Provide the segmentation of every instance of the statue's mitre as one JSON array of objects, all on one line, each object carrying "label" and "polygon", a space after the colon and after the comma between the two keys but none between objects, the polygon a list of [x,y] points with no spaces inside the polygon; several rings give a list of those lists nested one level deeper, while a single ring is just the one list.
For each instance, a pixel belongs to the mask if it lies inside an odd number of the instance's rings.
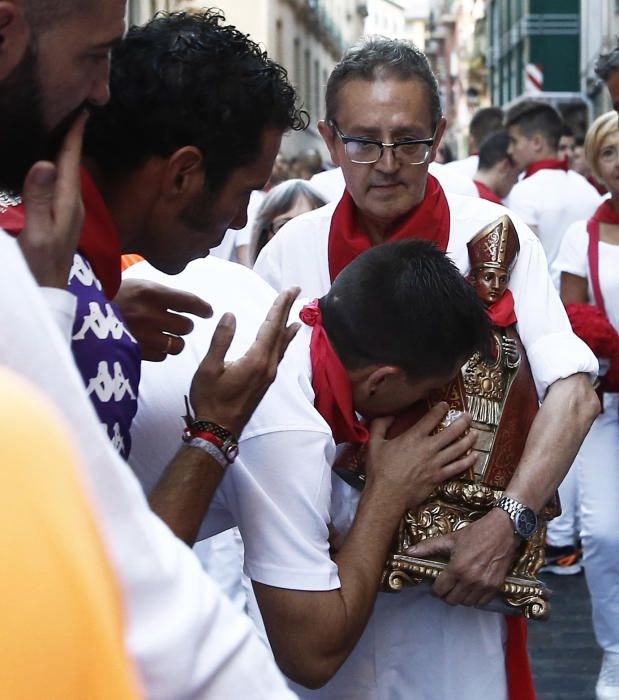
[{"label": "statue's mitre", "polygon": [[509,272],[514,264],[520,248],[519,240],[514,226],[509,216],[503,215],[498,219],[482,228],[467,244],[472,271],[482,267],[488,267],[499,268]]}]

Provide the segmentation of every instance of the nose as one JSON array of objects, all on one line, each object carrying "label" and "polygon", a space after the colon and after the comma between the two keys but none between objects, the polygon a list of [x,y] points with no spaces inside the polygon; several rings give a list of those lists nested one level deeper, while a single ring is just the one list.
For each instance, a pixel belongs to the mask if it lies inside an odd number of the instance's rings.
[{"label": "nose", "polygon": [[394,150],[392,147],[383,147],[383,151],[381,156],[374,166],[382,172],[395,172],[399,168],[399,164],[396,158]]},{"label": "nose", "polygon": [[97,73],[93,78],[87,100],[91,104],[97,106],[103,106],[108,102],[110,97],[109,82],[109,60],[107,60],[100,69],[98,69]]}]

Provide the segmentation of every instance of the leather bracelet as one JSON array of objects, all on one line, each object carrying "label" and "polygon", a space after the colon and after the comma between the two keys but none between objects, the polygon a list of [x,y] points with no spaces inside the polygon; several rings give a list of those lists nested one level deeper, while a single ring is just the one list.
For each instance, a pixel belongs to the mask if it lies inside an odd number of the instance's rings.
[{"label": "leather bracelet", "polygon": [[188,397],[185,395],[185,402],[187,414],[183,418],[186,426],[183,431],[183,441],[188,442],[195,438],[199,438],[215,446],[219,449],[227,464],[231,464],[237,458],[239,451],[238,440],[235,435],[221,426],[211,421],[196,420],[191,414]]},{"label": "leather bracelet", "polygon": [[219,465],[224,473],[231,462],[228,461],[221,449],[216,446],[207,440],[197,437],[192,437],[187,440],[183,438],[184,445],[201,449],[214,459]]}]

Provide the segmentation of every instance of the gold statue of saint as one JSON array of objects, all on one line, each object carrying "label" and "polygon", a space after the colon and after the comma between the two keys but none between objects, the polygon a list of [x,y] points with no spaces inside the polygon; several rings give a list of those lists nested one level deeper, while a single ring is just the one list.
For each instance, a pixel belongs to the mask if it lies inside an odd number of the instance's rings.
[{"label": "gold statue of saint", "polygon": [[[527,357],[515,327],[516,320],[513,297],[507,286],[519,251],[518,237],[509,216],[503,216],[481,230],[468,244],[471,269],[468,278],[487,308],[492,324],[493,347],[489,357],[482,357],[477,353],[468,361],[461,375],[438,395],[428,401],[429,406],[446,399],[454,412],[465,410],[471,414],[478,437],[474,450],[478,452],[478,460],[473,470],[440,486],[416,512],[407,512],[402,521],[383,575],[383,589],[397,593],[406,584],[413,584],[437,577],[448,563],[438,558],[422,559],[407,555],[406,550],[421,540],[455,531],[484,516],[502,495],[521,458],[529,430],[539,407],[536,390]],[[535,619],[544,619],[549,613],[548,590],[535,577],[542,562],[546,520],[556,515],[556,508],[550,504],[540,516],[541,526],[532,539],[523,543],[511,570],[503,585],[501,605],[491,607]]]}]

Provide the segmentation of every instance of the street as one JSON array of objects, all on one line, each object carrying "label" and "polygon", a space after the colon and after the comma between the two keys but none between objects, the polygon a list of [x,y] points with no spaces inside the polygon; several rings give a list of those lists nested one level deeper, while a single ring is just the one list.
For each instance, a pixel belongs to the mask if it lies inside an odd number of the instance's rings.
[{"label": "street", "polygon": [[543,579],[553,590],[551,618],[548,622],[533,622],[529,624],[529,647],[538,700],[594,700],[596,682],[602,655],[595,641],[592,628],[590,602],[584,574],[573,576],[542,575]]}]

